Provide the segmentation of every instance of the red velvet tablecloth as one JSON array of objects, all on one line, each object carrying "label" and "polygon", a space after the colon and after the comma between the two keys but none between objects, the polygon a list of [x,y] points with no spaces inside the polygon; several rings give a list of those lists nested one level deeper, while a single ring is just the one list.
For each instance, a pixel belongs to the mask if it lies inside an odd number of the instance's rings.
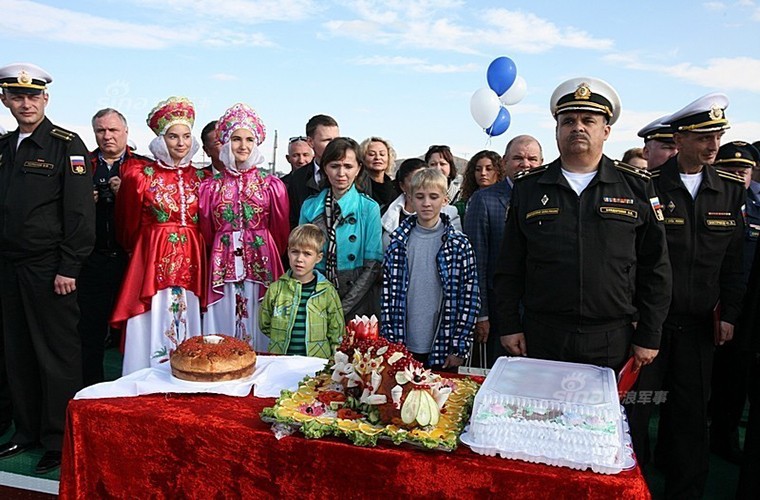
[{"label": "red velvet tablecloth", "polygon": [[250,397],[238,398],[216,395],[161,395],[126,398],[70,401],[68,410],[60,483],[60,498],[104,499],[109,498],[254,498],[271,497],[304,498],[419,497],[464,499],[493,497],[626,499],[651,498],[639,468],[615,475],[604,475],[478,455],[463,445],[452,454],[384,443],[375,448],[361,448],[339,439],[307,440],[298,433],[278,441],[259,415],[262,409],[273,404],[274,400]]}]

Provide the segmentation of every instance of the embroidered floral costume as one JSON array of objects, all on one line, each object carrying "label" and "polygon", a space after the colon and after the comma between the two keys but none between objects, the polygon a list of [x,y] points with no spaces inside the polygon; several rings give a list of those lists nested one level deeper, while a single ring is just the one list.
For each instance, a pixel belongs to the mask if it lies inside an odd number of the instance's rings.
[{"label": "embroidered floral costume", "polygon": [[[116,202],[117,239],[130,255],[130,260],[111,320],[113,326],[123,329],[126,325],[124,374],[166,360],[171,349],[188,337],[200,334],[200,313],[206,285],[206,269],[205,246],[198,227],[198,190],[202,180],[209,175],[206,171],[193,168],[189,160],[198,148],[195,139],[185,159],[179,166],[172,166],[162,133],[151,144],[151,150],[158,159],[142,167],[129,170],[124,174]],[[185,116],[193,109],[186,109],[190,101],[170,99],[151,114],[151,118],[160,113],[174,113]],[[174,119],[164,122],[162,132],[182,120],[169,116]]]},{"label": "embroidered floral costume", "polygon": [[[258,304],[269,285],[283,274],[281,255],[286,247],[289,230],[289,206],[285,186],[277,177],[262,174],[255,165],[265,161],[257,146],[265,139],[265,129],[254,110],[244,104],[236,104],[225,113],[217,123],[217,133],[223,145],[220,157],[225,166],[224,171],[203,182],[200,189],[200,227],[206,241],[210,246],[208,297],[209,309],[204,319],[205,334],[223,333],[251,342],[256,351],[265,351],[269,340],[261,334],[258,327]],[[241,127],[252,132],[255,144],[248,159],[239,165],[234,158],[231,147],[231,135]]]}]

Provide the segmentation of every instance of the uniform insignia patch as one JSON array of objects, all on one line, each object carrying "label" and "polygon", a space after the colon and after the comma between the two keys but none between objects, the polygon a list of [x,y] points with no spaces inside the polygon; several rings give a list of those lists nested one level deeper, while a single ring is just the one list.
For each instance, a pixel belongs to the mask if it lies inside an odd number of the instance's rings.
[{"label": "uniform insignia patch", "polygon": [[531,211],[526,214],[526,220],[530,219],[534,217],[545,215],[555,215],[559,214],[559,208],[546,208],[544,209],[540,209]]},{"label": "uniform insignia patch", "polygon": [[544,194],[540,201],[541,201],[542,205],[544,205],[545,206],[549,200],[548,196],[545,194]]},{"label": "uniform insignia patch", "polygon": [[620,207],[601,206],[599,209],[600,213],[603,213],[616,215],[620,215],[632,218],[638,218],[638,212],[634,210]]},{"label": "uniform insignia patch", "polygon": [[45,160],[30,161],[25,161],[23,166],[26,168],[38,168],[50,170],[54,169],[54,164],[43,161]]},{"label": "uniform insignia patch", "polygon": [[[653,197],[649,199],[649,201],[657,220],[661,222],[665,219],[662,211],[662,206],[660,202],[658,197]],[[672,200],[670,203],[672,204]]]},{"label": "uniform insignia patch", "polygon": [[712,216],[716,216],[731,217],[733,213],[729,212],[712,212],[708,211],[706,215],[709,217]]},{"label": "uniform insignia patch", "polygon": [[676,207],[673,201],[672,200],[668,203],[667,207],[670,212],[672,212],[674,211]]},{"label": "uniform insignia patch", "polygon": [[705,222],[708,227],[731,227],[736,226],[736,221],[732,219],[706,219]]},{"label": "uniform insignia patch", "polygon": [[603,201],[607,203],[611,203],[624,204],[632,205],[634,204],[634,200],[630,198],[605,197],[603,197]]},{"label": "uniform insignia patch", "polygon": [[667,225],[684,225],[685,223],[685,219],[681,218],[680,218],[669,217],[664,219],[664,223]]},{"label": "uniform insignia patch", "polygon": [[70,156],[70,162],[71,170],[72,174],[77,175],[85,175],[87,171],[85,163],[85,159],[84,156]]}]

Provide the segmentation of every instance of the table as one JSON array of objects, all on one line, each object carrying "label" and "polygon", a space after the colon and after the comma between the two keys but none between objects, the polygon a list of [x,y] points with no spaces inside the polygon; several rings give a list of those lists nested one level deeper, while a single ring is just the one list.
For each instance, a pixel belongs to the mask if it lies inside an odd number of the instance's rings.
[{"label": "table", "polygon": [[130,398],[72,400],[68,406],[60,484],[60,498],[334,498],[382,497],[483,498],[490,497],[624,499],[651,498],[639,468],[613,476],[477,455],[463,445],[453,453],[423,450],[404,445],[382,444],[375,448],[360,448],[339,439],[307,440],[298,433],[278,441],[259,415],[262,409],[273,404],[275,399],[249,397],[239,398],[217,395],[160,394]]}]

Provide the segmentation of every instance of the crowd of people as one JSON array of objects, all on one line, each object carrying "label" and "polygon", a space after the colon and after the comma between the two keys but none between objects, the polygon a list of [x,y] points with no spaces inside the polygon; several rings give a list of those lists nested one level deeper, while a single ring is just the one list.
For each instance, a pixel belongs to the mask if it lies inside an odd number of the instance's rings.
[{"label": "crowd of people", "polygon": [[[631,358],[640,379],[625,401],[638,463],[654,460],[665,472],[667,497],[701,497],[707,474],[710,434],[722,453],[741,461],[736,431],[748,391],[756,404],[760,372],[757,306],[760,278],[756,242],[760,229],[760,153],[751,144],[738,141],[722,145],[728,99],[712,93],[642,128],[643,147],[628,151],[621,162],[605,156],[602,148],[622,110],[616,91],[604,81],[584,76],[561,83],[550,99],[560,157],[545,164],[541,144],[527,134],[511,138],[503,155],[486,150],[474,154],[461,175],[449,146],[431,145],[422,158],[404,159],[396,169],[396,153],[390,141],[373,135],[360,143],[342,135],[334,117],[318,114],[307,121],[304,135],[290,138],[286,157],[293,170],[281,179],[261,171],[266,127],[252,106],[238,102],[201,130],[201,143],[194,137],[195,109],[190,99],[174,96],[155,105],[146,121],[156,136],[148,146],[153,158],[139,156],[128,144],[128,124],[118,109],[96,111],[91,121],[98,148],[89,153],[78,135],[53,125],[45,114],[51,76],[32,63],[0,67],[1,100],[18,122],[18,129],[0,137],[0,299],[3,331],[0,361],[0,434],[15,424],[14,436],[0,447],[0,459],[42,445],[46,451],[35,469],[41,474],[59,467],[66,404],[79,388],[102,381],[104,348],[110,341],[123,349],[123,374],[162,364],[181,341],[195,335],[228,334],[249,342],[257,351],[331,358],[347,323],[356,315],[378,316],[382,336],[404,343],[417,360],[436,370],[455,370],[471,357],[488,367],[502,354],[595,364],[619,371]],[[758,488],[758,412],[753,405],[744,451],[740,496]],[[655,404],[662,403],[657,448],[649,444],[649,420]],[[211,160],[209,168],[192,162],[201,146]],[[664,391],[663,401],[643,396]],[[473,356],[474,344],[486,348]]]}]

